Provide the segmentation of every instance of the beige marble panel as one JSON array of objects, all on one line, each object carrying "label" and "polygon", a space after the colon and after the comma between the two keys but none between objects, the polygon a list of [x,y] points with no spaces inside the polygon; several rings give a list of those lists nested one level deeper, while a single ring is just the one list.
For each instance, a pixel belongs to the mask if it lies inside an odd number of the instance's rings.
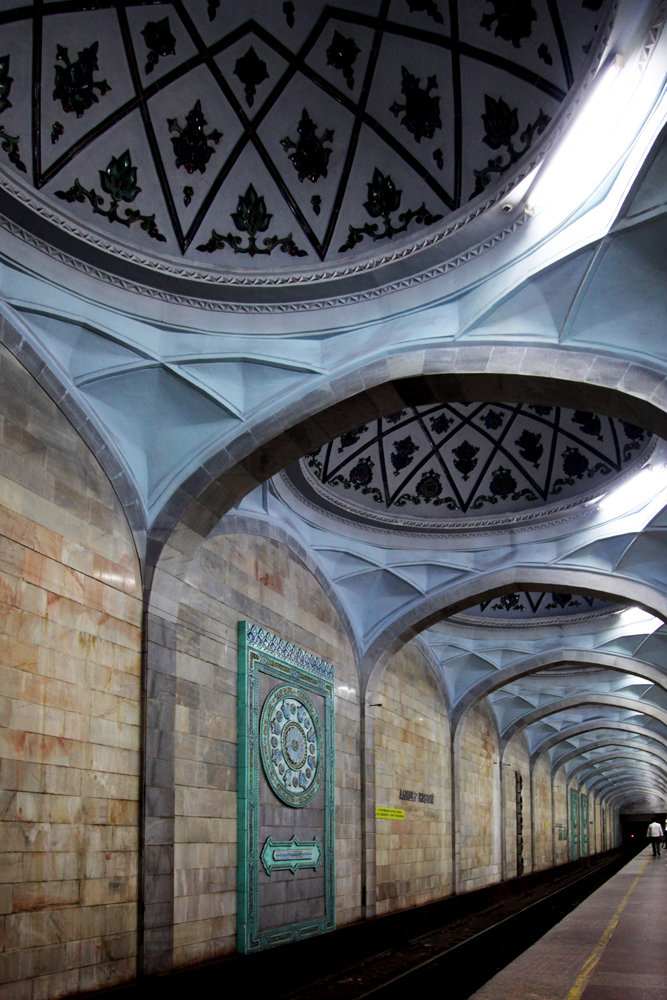
[{"label": "beige marble panel", "polygon": [[[448,715],[442,692],[418,647],[407,645],[393,658],[379,685],[376,701],[382,704],[375,710],[375,769],[377,806],[405,809],[405,820],[378,819],[376,823],[377,915],[441,898],[452,891],[452,863],[451,782]],[[433,804],[400,800],[400,789],[435,795]]]},{"label": "beige marble panel", "polygon": [[35,1000],[122,983],[135,975],[139,768],[141,579],[135,549],[120,503],[94,457],[46,394],[7,352],[0,347],[0,749],[0,996]]},{"label": "beige marble panel", "polygon": [[557,771],[553,784],[554,794],[554,822],[561,825],[556,826],[557,833],[554,841],[555,853],[554,864],[564,863],[570,860],[570,854],[569,841],[570,837],[569,816],[569,794],[563,767]]},{"label": "beige marble panel", "polygon": [[551,771],[548,758],[543,755],[535,766],[533,776],[533,804],[534,816],[533,820],[534,838],[534,857],[535,871],[546,868],[554,864],[554,841],[558,846],[558,832],[560,828],[553,825],[557,822],[552,811],[551,784]]},{"label": "beige marble panel", "polygon": [[462,721],[456,763],[459,792],[459,844],[457,853],[459,858],[461,892],[501,880],[500,782],[499,777],[500,765],[498,743],[494,722],[486,705],[482,703],[467,713]]}]

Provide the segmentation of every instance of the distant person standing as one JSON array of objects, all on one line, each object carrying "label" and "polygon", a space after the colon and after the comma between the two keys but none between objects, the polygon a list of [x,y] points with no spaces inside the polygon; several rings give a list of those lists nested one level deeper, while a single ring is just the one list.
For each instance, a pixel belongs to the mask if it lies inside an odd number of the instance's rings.
[{"label": "distant person standing", "polygon": [[651,841],[653,849],[653,856],[660,856],[661,852],[660,849],[661,843],[664,833],[662,826],[657,820],[655,820],[649,824],[647,831],[647,836]]}]

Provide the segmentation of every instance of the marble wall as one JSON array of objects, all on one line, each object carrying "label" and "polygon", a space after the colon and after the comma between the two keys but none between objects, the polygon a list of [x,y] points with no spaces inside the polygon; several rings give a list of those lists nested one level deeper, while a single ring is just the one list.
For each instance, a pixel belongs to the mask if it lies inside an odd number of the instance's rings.
[{"label": "marble wall", "polygon": [[534,870],[539,870],[551,866],[554,862],[554,843],[558,845],[558,829],[555,825],[556,821],[552,809],[551,774],[550,763],[547,757],[543,756],[534,767],[533,776],[533,802]]},{"label": "marble wall", "polygon": [[[441,690],[422,654],[415,645],[407,645],[394,657],[379,686],[376,700],[382,704],[375,709],[375,777],[377,806],[405,809],[405,820],[377,819],[376,824],[377,914],[424,903],[448,894],[452,891],[452,851],[450,745],[448,712]],[[401,800],[399,794],[401,789],[435,795],[433,804]]]},{"label": "marble wall", "polygon": [[500,782],[499,777],[500,765],[498,743],[495,724],[486,705],[480,704],[467,713],[461,723],[457,743],[455,764],[458,787],[458,842],[456,850],[461,892],[501,880]]},{"label": "marble wall", "polygon": [[116,984],[135,976],[140,721],[141,582],[135,549],[120,503],[92,453],[50,399],[9,353],[0,347],[0,996],[26,1000],[49,997]]},{"label": "marble wall", "polygon": [[569,841],[570,837],[569,822],[569,792],[566,777],[562,767],[556,773],[553,784],[554,806],[554,822],[556,826],[556,831],[554,839],[554,864],[561,864],[570,860],[570,852]]}]

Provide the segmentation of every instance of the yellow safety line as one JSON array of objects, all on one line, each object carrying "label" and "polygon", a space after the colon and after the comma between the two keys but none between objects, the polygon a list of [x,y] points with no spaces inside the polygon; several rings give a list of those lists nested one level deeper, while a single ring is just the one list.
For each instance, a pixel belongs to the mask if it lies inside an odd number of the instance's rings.
[{"label": "yellow safety line", "polygon": [[581,972],[567,995],[566,1000],[580,1000],[590,977],[602,955],[639,880],[647,867],[649,859],[647,859],[616,911],[593,951],[585,963]]}]

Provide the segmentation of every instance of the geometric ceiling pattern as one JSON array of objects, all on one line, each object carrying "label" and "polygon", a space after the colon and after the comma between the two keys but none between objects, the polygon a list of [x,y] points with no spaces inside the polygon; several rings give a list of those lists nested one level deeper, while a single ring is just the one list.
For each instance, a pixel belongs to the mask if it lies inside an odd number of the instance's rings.
[{"label": "geometric ceiling pattern", "polygon": [[[542,631],[539,639],[531,638],[529,630],[502,633],[502,640],[493,629],[478,629],[474,637],[453,618],[424,632],[421,640],[437,665],[456,723],[467,709],[483,700],[495,721],[502,752],[513,738],[524,740],[533,763],[545,756],[550,763],[553,777],[563,766],[568,778],[626,803],[632,800],[637,809],[664,808],[665,788],[659,789],[659,774],[667,774],[667,675],[663,668],[667,636],[648,615],[629,609],[621,615],[590,620],[587,627],[574,632]],[[646,770],[646,782],[637,781],[637,768]]]},{"label": "geometric ceiling pattern", "polygon": [[475,516],[498,516],[553,507],[575,499],[607,492],[617,476],[644,460],[653,435],[632,424],[580,410],[530,404],[452,403],[406,408],[352,430],[300,460],[301,471],[312,488],[331,503],[367,516],[390,513],[393,522],[424,520],[445,522],[461,518],[473,524]]},{"label": "geometric ceiling pattern", "polygon": [[[567,774],[590,788],[590,782],[602,781],[606,793],[616,794],[619,774],[607,781],[606,772],[612,759],[623,769],[624,776],[633,775],[636,762],[653,772],[667,764],[667,675],[663,669],[667,635],[651,617],[630,609],[621,614],[590,619],[575,632],[543,631],[539,639],[531,639],[529,631],[510,630],[501,637],[491,629],[480,629],[468,639],[456,616],[423,633],[422,639],[439,667],[455,718],[460,718],[462,709],[484,699],[495,720],[502,747],[514,737],[525,740],[533,761],[545,754],[551,762],[553,775],[563,765]],[[655,804],[660,808],[664,793]]]},{"label": "geometric ceiling pattern", "polygon": [[191,342],[179,350],[175,339],[166,335],[139,346],[128,331],[126,339],[106,337],[81,325],[41,315],[26,315],[36,347],[48,358],[50,367],[64,377],[88,412],[95,417],[126,465],[127,474],[146,509],[147,517],[163,502],[177,481],[194,468],[224,437],[242,425],[243,419],[253,412],[274,405],[276,398],[284,399],[314,377],[311,369],[298,363],[269,364],[261,357],[206,351],[196,354]]},{"label": "geometric ceiling pattern", "polygon": [[109,250],[115,243],[138,246],[144,254],[184,257],[207,269],[289,271],[331,260],[345,268],[353,258],[383,252],[389,243],[413,242],[499,182],[539,143],[586,63],[609,0],[483,0],[473,3],[414,0],[349,0],[335,8],[316,2],[231,4],[230,0],[181,0],[172,4],[136,0],[102,7],[69,0],[9,6],[0,13],[0,127],[3,133],[2,161],[13,180],[39,191],[39,202],[69,219],[72,233],[102,232]]}]

